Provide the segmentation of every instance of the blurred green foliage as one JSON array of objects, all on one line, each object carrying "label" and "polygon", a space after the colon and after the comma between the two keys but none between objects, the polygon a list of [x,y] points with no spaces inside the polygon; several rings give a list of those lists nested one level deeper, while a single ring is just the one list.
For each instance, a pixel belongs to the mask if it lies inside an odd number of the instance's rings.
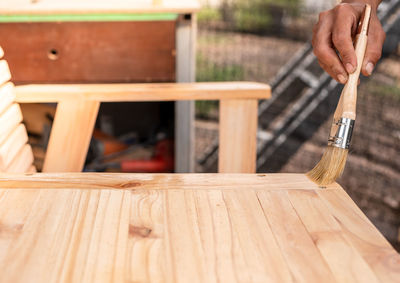
[{"label": "blurred green foliage", "polygon": [[199,13],[198,12],[197,18],[199,22],[205,22],[218,21],[222,19],[222,17],[219,9],[212,8],[208,7],[203,7]]},{"label": "blurred green foliage", "polygon": [[267,32],[273,29],[281,29],[283,18],[285,15],[296,16],[301,2],[298,0],[237,0],[233,3],[235,3],[231,9],[233,9],[233,19],[231,19],[236,30],[244,32],[253,32],[260,33]]},{"label": "blurred green foliage", "polygon": [[212,113],[217,113],[218,105],[219,105],[218,101],[196,101],[195,104],[195,114],[196,118],[206,120],[216,120],[217,117],[213,117],[217,115],[212,115]]},{"label": "blurred green foliage", "polygon": [[260,33],[264,33],[272,30],[281,28],[284,16],[290,16],[294,17],[298,15],[299,9],[301,4],[301,0],[236,0],[232,1],[223,1],[219,8],[213,8],[207,7],[203,8],[198,17],[200,23],[210,23],[222,21],[230,26],[234,30],[242,32]]},{"label": "blurred green foliage", "polygon": [[221,66],[215,63],[209,61],[200,53],[198,53],[196,59],[196,81],[202,82],[203,81],[237,81],[244,80],[244,70],[242,66],[234,64],[228,65],[223,65]]},{"label": "blurred green foliage", "polygon": [[[200,82],[209,81],[239,81],[244,80],[244,70],[242,66],[233,64],[234,65],[220,66],[213,63],[208,60],[198,52],[196,60],[196,81]],[[216,113],[218,106],[218,101],[196,101],[196,117],[202,119],[214,119],[212,113]]]}]

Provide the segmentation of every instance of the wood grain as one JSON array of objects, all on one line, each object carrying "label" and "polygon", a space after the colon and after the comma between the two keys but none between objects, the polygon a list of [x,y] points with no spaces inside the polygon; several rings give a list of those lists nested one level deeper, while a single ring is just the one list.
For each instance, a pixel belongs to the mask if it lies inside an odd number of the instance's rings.
[{"label": "wood grain", "polygon": [[368,264],[378,278],[383,282],[398,282],[400,277],[400,255],[392,248],[388,242],[377,230],[361,211],[342,190],[331,192],[318,192],[319,196],[323,199],[329,210],[334,215],[342,230],[345,238],[358,252]]},{"label": "wood grain", "polygon": [[15,104],[10,105],[0,117],[0,144],[4,143],[4,142],[9,136],[12,131],[19,125],[22,120],[22,114],[19,105],[14,103]]},{"label": "wood grain", "polygon": [[[302,174],[268,174],[264,176],[249,174],[100,174],[65,173],[61,174],[0,175],[0,268],[2,272],[0,282],[129,282],[225,282],[229,283],[268,282],[398,282],[400,266],[396,264],[399,256],[354,204],[339,185],[335,184],[325,189],[319,189]],[[111,184],[125,184],[127,187],[112,188]],[[134,182],[141,185],[131,188]]]},{"label": "wood grain", "polygon": [[12,83],[7,83],[4,85],[0,86],[0,115],[14,102],[15,98],[14,87]]},{"label": "wood grain", "polygon": [[163,83],[141,84],[75,84],[61,85],[57,84],[31,85],[17,86],[15,91],[16,93],[16,101],[20,103],[39,103],[60,102],[65,100],[78,99],[83,99],[91,101],[110,102],[145,101],[166,101],[189,100],[213,100],[236,99],[268,99],[271,94],[270,87],[265,84],[250,82],[202,82],[200,83]]},{"label": "wood grain", "polygon": [[[301,219],[296,212],[289,200],[287,191],[279,191],[273,192],[259,191],[257,194],[258,198],[284,257],[288,265],[293,278],[295,282],[336,282],[332,272],[321,255],[312,238],[304,226]],[[314,262],[319,262],[318,266]]]},{"label": "wood grain", "polygon": [[28,136],[24,125],[20,124],[12,131],[10,135],[3,144],[0,144],[0,171],[5,171],[15,157],[28,141]]},{"label": "wood grain", "polygon": [[27,172],[32,169],[32,164],[34,159],[32,149],[30,145],[29,144],[25,144],[24,146],[18,153],[11,163],[5,170],[6,173],[23,173]]},{"label": "wood grain", "polygon": [[95,123],[97,116],[100,103],[95,101],[77,100],[65,101],[58,103],[56,114],[53,123],[42,172],[78,172],[82,171],[86,157]]},{"label": "wood grain", "polygon": [[[115,173],[111,174],[107,173],[86,173],[83,175],[80,173],[40,173],[42,174],[24,175],[0,174],[0,180],[2,188],[17,188],[21,186],[27,189],[36,189],[45,187],[51,189],[61,189],[67,186],[82,189],[106,189],[129,190],[141,190],[145,189],[160,190],[167,190],[176,188],[185,189],[208,190],[244,190],[250,187],[255,190],[317,190],[318,186],[312,182],[305,176],[301,174],[259,174],[255,175],[251,174],[137,174]],[[340,186],[336,184],[332,184],[326,190],[336,189]]]},{"label": "wood grain", "polygon": [[246,191],[236,191],[238,192],[227,191],[223,193],[233,231],[232,232],[237,235],[239,246],[243,254],[249,276],[251,282],[293,282],[288,265],[284,257],[272,232],[271,227],[265,217],[264,212],[254,191],[250,190]]},{"label": "wood grain", "polygon": [[251,100],[224,100],[220,102],[219,119],[219,150],[218,171],[221,173],[255,173],[256,169],[257,145],[257,137],[258,102],[255,98]]},{"label": "wood grain", "polygon": [[0,60],[0,85],[4,84],[5,83],[11,79],[11,76],[7,61],[3,60]]},{"label": "wood grain", "polygon": [[[24,173],[29,170],[32,171],[33,156],[31,146],[26,144],[28,140],[27,132],[25,126],[21,124],[22,118],[21,110],[18,104],[13,102],[15,101],[14,85],[10,82],[11,76],[8,64],[5,60],[0,60],[0,172],[19,173]],[[4,54],[3,50],[0,46],[0,58],[2,58]]]},{"label": "wood grain", "polygon": [[[28,171],[32,171],[33,156],[31,147],[27,144],[28,138],[25,126],[21,124],[22,118],[21,110],[18,104],[14,103],[6,108],[0,115],[0,172],[17,173],[24,173]],[[10,101],[11,96],[2,101],[7,101],[4,105]]]},{"label": "wood grain", "polygon": [[315,191],[311,191],[303,194],[297,190],[288,192],[290,201],[301,219],[308,232],[322,256],[324,261],[328,264],[338,282],[379,282],[379,281],[369,266],[357,251],[345,238],[342,230],[334,215],[331,214],[326,206]]},{"label": "wood grain", "polygon": [[14,2],[10,2],[6,0],[0,0],[0,12],[3,14],[13,14],[32,15],[55,14],[78,14],[118,13],[126,14],[149,13],[180,13],[184,14],[189,13],[194,13],[200,10],[200,6],[198,1],[192,0],[164,0],[160,1],[156,0],[148,0],[144,1],[136,0],[132,0],[124,1],[120,0],[111,2],[106,0],[100,0],[95,3],[91,1],[81,1],[75,0],[71,1],[51,0],[36,0],[33,2],[30,0],[21,0]]}]

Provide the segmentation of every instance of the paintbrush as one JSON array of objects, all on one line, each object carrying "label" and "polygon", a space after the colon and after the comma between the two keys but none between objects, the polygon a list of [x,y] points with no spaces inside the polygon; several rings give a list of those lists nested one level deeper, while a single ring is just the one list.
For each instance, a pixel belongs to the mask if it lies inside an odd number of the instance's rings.
[{"label": "paintbrush", "polygon": [[334,182],[343,172],[346,162],[351,138],[356,116],[357,87],[361,68],[363,61],[367,43],[367,39],[368,27],[371,10],[370,5],[366,5],[358,30],[355,42],[355,51],[357,59],[357,68],[351,75],[350,73],[348,80],[343,89],[336,109],[334,114],[333,121],[328,141],[328,145],[320,161],[307,175],[311,180],[321,186],[325,186]]}]

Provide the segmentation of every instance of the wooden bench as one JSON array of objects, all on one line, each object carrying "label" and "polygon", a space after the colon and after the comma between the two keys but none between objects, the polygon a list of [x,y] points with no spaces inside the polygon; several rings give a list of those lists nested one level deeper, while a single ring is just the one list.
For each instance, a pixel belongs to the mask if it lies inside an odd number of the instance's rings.
[{"label": "wooden bench", "polygon": [[[43,172],[77,172],[82,171],[99,108],[100,102],[165,101],[194,100],[220,100],[220,125],[219,172],[232,173],[254,173],[256,168],[256,141],[258,100],[270,98],[270,87],[265,84],[250,82],[187,83],[137,84],[113,84],[27,85],[15,87],[10,81],[11,75],[6,60],[0,60],[0,172],[8,172],[19,173],[36,171],[32,165],[33,159],[32,151],[29,144],[25,127],[21,124],[23,117],[18,103],[57,103],[57,108],[43,168]],[[0,49],[0,59],[3,58],[3,50]]]}]

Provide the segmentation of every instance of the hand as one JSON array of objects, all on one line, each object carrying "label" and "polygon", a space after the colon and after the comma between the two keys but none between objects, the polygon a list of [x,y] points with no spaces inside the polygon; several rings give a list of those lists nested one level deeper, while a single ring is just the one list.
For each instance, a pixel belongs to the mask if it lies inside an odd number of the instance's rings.
[{"label": "hand", "polygon": [[[321,67],[333,78],[342,84],[346,83],[349,74],[355,71],[357,64],[357,60],[352,41],[356,34],[359,21],[363,13],[366,3],[371,4],[372,9],[369,26],[367,47],[361,71],[363,75],[367,76],[371,75],[374,68],[381,56],[383,44],[386,36],[383,30],[376,13],[377,5],[380,3],[375,0],[349,0],[343,2],[330,10],[320,13],[318,23],[314,26],[312,43],[314,52]],[[336,50],[337,50],[340,56],[337,55]]]}]

